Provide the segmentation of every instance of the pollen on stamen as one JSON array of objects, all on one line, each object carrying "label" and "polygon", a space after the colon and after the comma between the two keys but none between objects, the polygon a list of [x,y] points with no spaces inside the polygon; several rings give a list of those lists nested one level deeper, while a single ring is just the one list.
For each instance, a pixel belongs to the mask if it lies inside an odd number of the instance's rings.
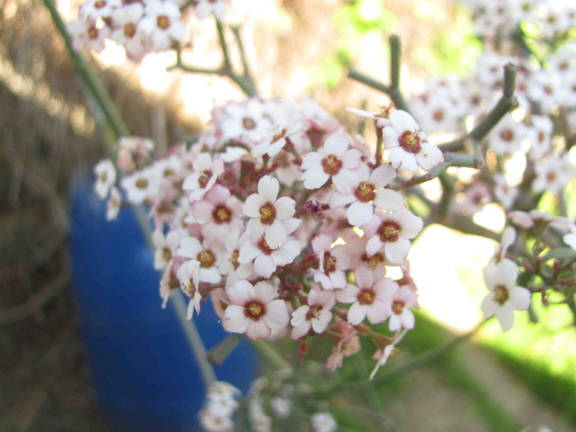
[{"label": "pollen on stamen", "polygon": [[409,153],[416,154],[420,152],[422,148],[421,143],[421,138],[417,132],[404,131],[399,138],[400,147]]},{"label": "pollen on stamen", "polygon": [[259,212],[261,216],[261,222],[266,225],[270,225],[273,223],[276,216],[276,212],[274,206],[270,203],[268,202],[260,207]]},{"label": "pollen on stamen", "polygon": [[374,185],[366,182],[361,182],[358,186],[354,192],[355,197],[362,202],[371,202],[376,196],[375,188]]},{"label": "pollen on stamen", "polygon": [[336,156],[331,154],[326,157],[322,159],[321,163],[325,173],[330,175],[334,175],[338,174],[343,165],[342,161]]},{"label": "pollen on stamen", "polygon": [[497,285],[494,290],[494,295],[493,297],[494,301],[501,305],[503,305],[509,298],[509,294],[508,290],[505,286],[501,285]]},{"label": "pollen on stamen", "polygon": [[386,221],[381,224],[378,230],[378,235],[379,233],[380,239],[384,242],[393,242],[397,241],[400,235],[401,228],[396,222],[392,221]]},{"label": "pollen on stamen", "polygon": [[203,251],[199,252],[197,256],[197,260],[200,262],[200,266],[203,268],[209,268],[213,266],[216,260],[214,255],[211,250],[207,249],[203,250]]},{"label": "pollen on stamen", "polygon": [[215,207],[212,213],[212,215],[213,219],[216,224],[220,224],[229,223],[231,219],[232,215],[232,214],[228,207],[224,205],[220,204]]},{"label": "pollen on stamen", "polygon": [[362,305],[369,305],[373,303],[375,298],[375,294],[373,290],[369,289],[364,289],[360,291],[360,292],[357,296],[358,302]]},{"label": "pollen on stamen", "polygon": [[264,314],[265,316],[266,310],[265,305],[262,304],[258,302],[252,302],[244,306],[244,312],[246,317],[255,321],[258,321]]}]

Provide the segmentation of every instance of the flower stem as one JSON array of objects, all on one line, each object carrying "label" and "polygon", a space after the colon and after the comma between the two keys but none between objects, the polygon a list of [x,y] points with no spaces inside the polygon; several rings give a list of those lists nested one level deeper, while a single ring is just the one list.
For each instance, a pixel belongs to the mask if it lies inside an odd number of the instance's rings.
[{"label": "flower stem", "polygon": [[[84,57],[73,47],[72,39],[55,5],[54,0],[44,0],[44,3],[50,14],[53,22],[57,30],[63,38],[66,48],[84,84],[87,88],[90,94],[95,100],[108,125],[113,131],[116,136],[116,140],[122,137],[130,136],[128,129],[124,123],[117,109],[103,85],[91,68]],[[109,147],[110,154],[114,154],[115,150],[110,142]]]}]

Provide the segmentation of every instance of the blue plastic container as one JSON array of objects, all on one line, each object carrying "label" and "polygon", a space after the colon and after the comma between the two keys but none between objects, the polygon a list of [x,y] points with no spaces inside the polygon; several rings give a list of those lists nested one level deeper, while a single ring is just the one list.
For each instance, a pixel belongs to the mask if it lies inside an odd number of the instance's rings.
[{"label": "blue plastic container", "polygon": [[[205,389],[198,367],[172,305],[162,310],[159,294],[160,275],[153,267],[153,254],[142,235],[131,209],[122,209],[116,222],[105,221],[105,204],[93,192],[93,177],[87,174],[76,181],[71,192],[71,229],[70,246],[75,294],[93,386],[105,415],[112,429],[121,432],[187,432],[200,430],[197,415],[202,406]],[[258,360],[253,347],[246,341],[242,341],[221,366],[214,366],[218,379],[230,382],[245,393],[257,374]],[[211,305],[204,302],[200,316],[193,318],[208,350],[217,346],[226,336]]]}]

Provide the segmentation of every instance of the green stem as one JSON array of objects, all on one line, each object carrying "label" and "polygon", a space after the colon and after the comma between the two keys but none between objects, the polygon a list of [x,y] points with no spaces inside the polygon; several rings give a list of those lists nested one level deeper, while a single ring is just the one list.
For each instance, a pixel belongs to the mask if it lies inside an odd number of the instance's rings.
[{"label": "green stem", "polygon": [[253,345],[262,356],[264,358],[277,370],[291,370],[292,368],[288,362],[278,354],[278,351],[273,348],[270,342],[263,340],[250,340]]},{"label": "green stem", "polygon": [[460,167],[479,168],[483,163],[473,156],[448,153],[444,154],[444,161],[435,166],[426,173],[422,175],[392,186],[389,188],[396,190],[400,190],[412,187],[419,184],[432,180],[442,174],[448,168],[453,166]]},{"label": "green stem", "polygon": [[391,35],[389,39],[390,51],[390,94],[389,94],[397,109],[400,109],[410,113],[409,107],[402,94],[400,89],[401,61],[401,43],[398,35]]},{"label": "green stem", "polygon": [[440,145],[441,150],[446,151],[458,151],[463,150],[466,142],[471,140],[473,144],[477,145],[492,129],[507,113],[517,106],[517,101],[514,95],[516,70],[515,66],[511,64],[507,64],[504,68],[504,82],[503,93],[496,105],[480,123],[467,135],[452,142]]},{"label": "green stem", "polygon": [[[72,39],[55,5],[53,0],[43,0],[46,7],[49,11],[55,26],[57,30],[63,38],[66,48],[76,67],[79,75],[98,105],[107,122],[114,132],[117,140],[118,138],[130,136],[129,130],[123,122],[119,113],[102,83],[94,73],[83,56],[79,52],[75,50],[72,43]],[[115,153],[110,144],[109,149],[111,154]]]}]

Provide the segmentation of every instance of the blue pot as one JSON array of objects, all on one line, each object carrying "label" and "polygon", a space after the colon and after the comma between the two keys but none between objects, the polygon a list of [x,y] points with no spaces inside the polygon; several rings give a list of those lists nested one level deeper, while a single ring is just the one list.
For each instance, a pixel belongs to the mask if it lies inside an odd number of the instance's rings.
[{"label": "blue pot", "polygon": [[[124,432],[172,432],[200,430],[196,413],[201,409],[206,390],[200,372],[180,323],[172,306],[162,309],[159,294],[160,274],[153,268],[153,253],[143,237],[131,208],[121,210],[117,221],[108,223],[105,219],[106,204],[93,193],[94,176],[86,175],[74,182],[71,194],[71,227],[70,246],[75,294],[92,382],[104,413],[113,430]],[[213,367],[219,380],[228,381],[246,393],[258,370],[257,353],[247,341],[242,341],[222,365]],[[211,304],[203,303],[201,314],[194,320],[208,350],[215,347],[227,336]]]}]

